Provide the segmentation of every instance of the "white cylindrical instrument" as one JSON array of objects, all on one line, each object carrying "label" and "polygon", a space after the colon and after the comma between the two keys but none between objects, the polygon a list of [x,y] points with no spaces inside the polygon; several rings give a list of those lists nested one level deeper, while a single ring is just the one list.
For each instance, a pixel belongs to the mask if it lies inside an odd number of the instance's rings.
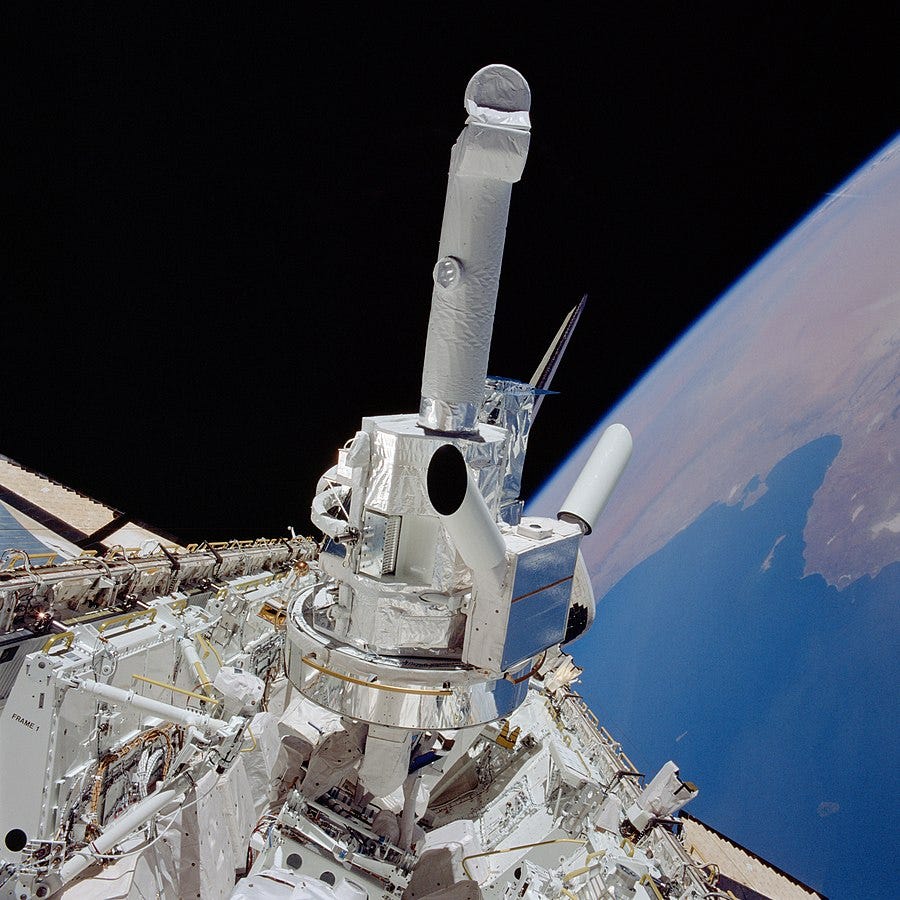
[{"label": "white cylindrical instrument", "polygon": [[612,424],[605,430],[558,512],[558,518],[580,524],[585,534],[590,534],[612,493],[630,458],[633,444],[629,430],[623,424]]},{"label": "white cylindrical instrument", "polygon": [[505,544],[494,518],[472,478],[465,460],[458,448],[450,443],[440,447],[433,455],[429,464],[427,479],[429,500],[439,515],[442,523],[466,565],[477,573],[490,571],[505,560]]}]

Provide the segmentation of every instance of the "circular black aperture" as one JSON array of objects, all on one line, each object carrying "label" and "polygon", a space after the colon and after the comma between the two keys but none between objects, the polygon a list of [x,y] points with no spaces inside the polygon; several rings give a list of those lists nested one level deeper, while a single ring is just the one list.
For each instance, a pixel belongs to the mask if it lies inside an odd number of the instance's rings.
[{"label": "circular black aperture", "polygon": [[328,871],[324,871],[319,877],[321,881],[331,886],[334,886],[336,882],[336,877],[332,872]]},{"label": "circular black aperture", "polygon": [[454,514],[462,505],[466,492],[468,481],[465,461],[459,450],[450,443],[440,447],[433,455],[429,464],[427,476],[427,488],[430,502],[438,513],[445,516]]},{"label": "circular black aperture", "polygon": [[24,831],[17,828],[8,831],[5,837],[5,844],[8,850],[15,852],[21,851],[27,843],[27,837]]},{"label": "circular black aperture", "polygon": [[296,870],[301,868],[302,864],[302,857],[297,853],[290,853],[286,858],[285,862],[289,868]]}]

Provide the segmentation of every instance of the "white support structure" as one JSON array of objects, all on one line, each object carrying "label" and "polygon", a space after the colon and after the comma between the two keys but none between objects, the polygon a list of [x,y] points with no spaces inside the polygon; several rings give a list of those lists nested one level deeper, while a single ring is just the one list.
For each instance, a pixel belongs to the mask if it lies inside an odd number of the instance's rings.
[{"label": "white support structure", "polygon": [[126,690],[92,680],[78,680],[71,686],[76,689],[91,694],[111,703],[135,708],[175,723],[188,727],[193,727],[205,733],[213,732],[227,727],[229,722],[137,694],[134,690]]}]

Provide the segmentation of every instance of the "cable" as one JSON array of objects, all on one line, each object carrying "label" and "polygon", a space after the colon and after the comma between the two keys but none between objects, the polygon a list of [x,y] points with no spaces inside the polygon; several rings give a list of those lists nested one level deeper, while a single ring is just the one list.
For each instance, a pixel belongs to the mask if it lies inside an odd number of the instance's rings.
[{"label": "cable", "polygon": [[92,854],[98,859],[105,861],[117,860],[141,852],[151,847],[169,832],[178,817],[178,814],[188,809],[211,794],[220,781],[217,777],[213,782],[212,787],[202,795],[194,797],[191,801],[179,806],[177,810],[172,813],[170,821],[160,833],[154,838],[148,842],[130,850],[115,854],[111,853],[105,854]]}]

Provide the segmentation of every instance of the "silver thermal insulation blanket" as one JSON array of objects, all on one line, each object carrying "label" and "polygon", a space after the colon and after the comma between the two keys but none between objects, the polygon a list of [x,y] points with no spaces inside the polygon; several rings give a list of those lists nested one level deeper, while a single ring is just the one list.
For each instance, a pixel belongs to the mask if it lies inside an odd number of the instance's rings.
[{"label": "silver thermal insulation blanket", "polygon": [[[427,495],[425,477],[432,454],[448,440],[443,437],[424,434],[412,415],[369,417],[363,420],[363,429],[369,434],[371,453],[365,493],[365,509],[389,516],[402,516],[397,576],[412,584],[429,584],[442,591],[456,591],[469,584],[470,576],[447,538],[439,539],[438,519]],[[500,509],[509,441],[505,429],[480,423],[478,430],[480,441],[460,440],[457,444],[465,459],[474,481],[492,514],[496,517]],[[412,541],[417,533],[420,541]]]},{"label": "silver thermal insulation blanket", "polygon": [[501,508],[507,507],[519,499],[529,433],[533,419],[536,397],[551,392],[534,388],[529,384],[509,379],[487,378],[484,388],[484,398],[479,420],[506,429],[511,436],[501,490]]},{"label": "silver thermal insulation blanket", "polygon": [[[445,655],[440,651],[457,650],[462,646],[465,618],[451,603],[427,602],[422,599],[422,588],[392,585],[390,589],[378,590],[374,583],[370,590],[362,583],[357,585],[352,602],[352,633],[344,636],[345,640],[361,649],[389,656],[401,655]],[[365,635],[365,642],[358,641],[355,635]]]},{"label": "silver thermal insulation blanket", "polygon": [[[363,420],[363,428],[369,435],[371,443],[370,468],[365,493],[365,507],[387,514],[416,514],[434,517],[435,513],[427,495],[424,476],[433,453],[446,442],[446,438],[424,435],[412,415],[368,417]],[[507,451],[506,433],[502,428],[482,424],[479,428],[481,441],[461,441],[458,445],[466,460],[476,484],[486,503],[495,515],[499,509],[502,490],[502,474],[505,468],[504,456]]]}]

